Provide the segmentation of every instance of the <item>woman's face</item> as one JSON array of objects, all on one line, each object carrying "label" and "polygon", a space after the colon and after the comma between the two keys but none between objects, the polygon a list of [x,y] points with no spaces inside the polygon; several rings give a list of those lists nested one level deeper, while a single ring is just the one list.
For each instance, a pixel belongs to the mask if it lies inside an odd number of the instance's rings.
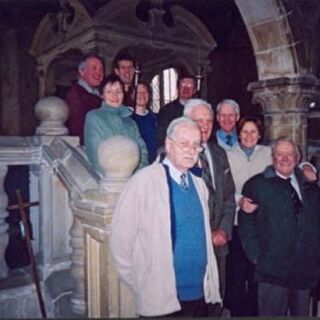
[{"label": "woman's face", "polygon": [[104,88],[103,92],[103,96],[104,100],[108,106],[117,108],[118,107],[122,104],[124,96],[124,95],[121,84],[119,82],[116,82],[112,83],[107,83]]},{"label": "woman's face", "polygon": [[248,148],[254,147],[258,142],[261,136],[260,135],[258,128],[254,122],[250,121],[244,124],[241,130],[239,135],[241,144],[245,147]]},{"label": "woman's face", "polygon": [[138,106],[146,108],[147,105],[149,101],[149,93],[147,88],[143,84],[139,84],[137,90],[137,104]]}]

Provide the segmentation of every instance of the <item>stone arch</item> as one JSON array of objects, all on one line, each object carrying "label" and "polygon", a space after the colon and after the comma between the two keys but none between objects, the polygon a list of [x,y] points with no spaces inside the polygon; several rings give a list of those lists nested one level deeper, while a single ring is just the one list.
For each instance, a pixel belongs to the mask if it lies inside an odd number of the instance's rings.
[{"label": "stone arch", "polygon": [[264,1],[234,0],[237,5],[247,29],[252,45],[256,59],[258,74],[260,80],[296,75],[299,71],[299,63],[297,55],[297,48],[298,44],[293,36],[288,19],[288,15],[281,1],[271,0]]},{"label": "stone arch", "polygon": [[[94,33],[92,29],[92,19],[84,7],[79,0],[60,0],[61,10],[56,14],[47,14],[40,23],[35,33],[29,52],[36,59],[39,78],[39,97],[51,94],[56,90],[55,86],[57,81],[61,81],[63,79],[56,79],[52,76],[58,75],[59,70],[53,70],[56,68],[60,69],[63,65],[66,69],[69,67],[66,62],[70,62],[73,67],[74,63],[72,56],[68,56],[67,52],[78,51],[85,53],[96,48],[94,40]],[[65,80],[69,78],[67,76]]]},{"label": "stone arch", "polygon": [[[177,63],[192,72],[196,72],[199,64],[207,66],[209,53],[216,47],[216,43],[212,36],[200,20],[183,8],[178,6],[174,6],[170,8],[170,13],[174,22],[173,26],[169,26],[163,21],[166,11],[160,8],[151,8],[148,13],[148,19],[144,21],[137,18],[135,13],[138,0],[124,0],[120,2],[116,0],[112,0],[98,10],[94,17],[94,25],[97,31],[97,36],[100,41],[101,38],[101,49],[108,60],[107,65],[111,66],[114,56],[121,50],[125,48],[129,48],[133,51],[138,62],[143,62],[143,72],[145,77],[150,79],[155,70],[162,70],[165,68],[170,67],[173,63]],[[119,24],[119,17],[128,17]]]}]

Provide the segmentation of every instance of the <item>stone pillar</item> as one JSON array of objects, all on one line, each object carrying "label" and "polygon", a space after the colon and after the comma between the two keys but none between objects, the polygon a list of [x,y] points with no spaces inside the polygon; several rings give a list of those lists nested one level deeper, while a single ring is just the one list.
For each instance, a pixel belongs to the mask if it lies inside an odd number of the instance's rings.
[{"label": "stone pillar", "polygon": [[264,111],[265,123],[265,142],[269,143],[273,140],[281,136],[287,136],[293,139],[301,149],[303,158],[306,158],[307,144],[307,118],[310,104],[319,98],[320,81],[312,76],[304,76],[306,77],[288,78],[280,78],[261,81],[249,83],[248,88],[253,94],[253,103],[261,105]]},{"label": "stone pillar", "polygon": [[105,178],[101,181],[99,190],[88,190],[84,198],[75,203],[75,212],[76,218],[81,222],[83,229],[84,257],[84,280],[86,292],[82,292],[83,297],[86,297],[86,311],[88,318],[112,318],[135,317],[134,299],[131,290],[119,281],[116,270],[114,268],[109,250],[109,236],[113,212],[123,187],[135,168],[137,167],[139,160],[139,149],[136,143],[129,139],[123,136],[114,136],[104,141],[100,146],[98,150],[98,156],[102,167],[105,171]]},{"label": "stone pillar", "polygon": [[37,118],[40,122],[40,125],[36,129],[36,135],[68,135],[68,129],[64,126],[64,122],[68,119],[69,109],[66,103],[61,99],[57,97],[53,96],[42,98],[36,103],[35,108],[35,113]]},{"label": "stone pillar", "polygon": [[7,167],[5,166],[1,166],[0,169],[0,279],[2,278],[6,278],[8,275],[8,266],[6,265],[5,258],[5,251],[8,245],[9,239],[8,234],[7,232],[9,227],[7,222],[5,220],[8,215],[8,213],[6,210],[8,203],[8,198],[5,192],[4,187],[4,182],[7,172]]}]

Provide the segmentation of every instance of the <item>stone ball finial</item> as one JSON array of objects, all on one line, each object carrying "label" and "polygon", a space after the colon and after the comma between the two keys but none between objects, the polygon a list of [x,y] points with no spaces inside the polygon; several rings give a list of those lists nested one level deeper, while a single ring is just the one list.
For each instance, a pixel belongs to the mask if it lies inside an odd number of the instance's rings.
[{"label": "stone ball finial", "polygon": [[121,135],[115,135],[105,140],[99,145],[98,150],[98,157],[100,166],[104,169],[106,178],[128,178],[132,173],[138,165],[140,157],[140,153],[139,148],[136,142],[129,138],[125,136]]},{"label": "stone ball finial", "polygon": [[42,98],[36,103],[35,108],[35,114],[40,123],[36,130],[36,135],[68,135],[68,129],[63,125],[68,118],[69,112],[68,106],[60,97],[51,96]]}]

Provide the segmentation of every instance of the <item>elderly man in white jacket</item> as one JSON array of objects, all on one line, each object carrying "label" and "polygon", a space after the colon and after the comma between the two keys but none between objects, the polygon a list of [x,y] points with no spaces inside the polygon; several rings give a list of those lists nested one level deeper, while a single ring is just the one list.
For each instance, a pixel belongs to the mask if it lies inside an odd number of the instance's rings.
[{"label": "elderly man in white jacket", "polygon": [[143,316],[208,316],[208,304],[221,302],[219,291],[219,283],[216,260],[213,250],[209,223],[208,202],[208,191],[202,178],[189,170],[196,164],[201,147],[201,136],[197,124],[187,118],[182,117],[174,120],[169,126],[165,143],[166,157],[159,163],[155,163],[137,172],[127,183],[119,199],[112,222],[110,245],[112,256],[117,270],[122,280],[135,292],[137,314]]}]

